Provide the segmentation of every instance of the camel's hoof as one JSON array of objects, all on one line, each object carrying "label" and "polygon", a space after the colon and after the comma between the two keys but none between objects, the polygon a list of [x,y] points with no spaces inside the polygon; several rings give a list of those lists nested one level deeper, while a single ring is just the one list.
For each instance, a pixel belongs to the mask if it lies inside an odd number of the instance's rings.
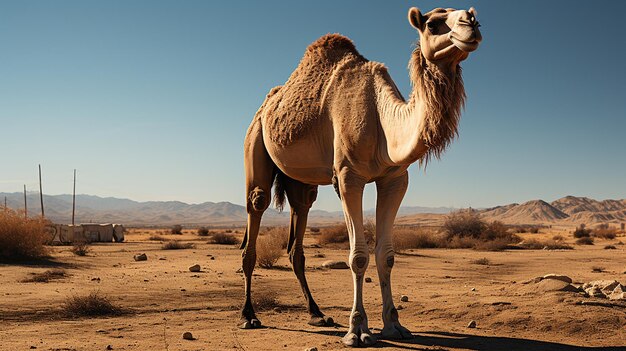
[{"label": "camel's hoof", "polygon": [[330,327],[334,326],[334,321],[331,317],[325,316],[312,316],[308,324],[313,326],[322,327]]},{"label": "camel's hoof", "polygon": [[413,337],[412,333],[408,329],[404,327],[399,324],[395,324],[384,327],[380,334],[381,339],[391,340],[412,339]]},{"label": "camel's hoof", "polygon": [[350,332],[346,334],[342,339],[343,344],[349,347],[358,347],[359,345],[359,336],[354,333]]},{"label": "camel's hoof", "polygon": [[240,323],[239,326],[240,329],[254,329],[261,328],[262,325],[259,319],[254,318],[250,320],[248,320],[244,318],[242,318]]},{"label": "camel's hoof", "polygon": [[363,333],[360,336],[360,346],[367,347],[371,346],[375,344],[377,340],[375,339],[377,338],[372,335],[373,334]]}]

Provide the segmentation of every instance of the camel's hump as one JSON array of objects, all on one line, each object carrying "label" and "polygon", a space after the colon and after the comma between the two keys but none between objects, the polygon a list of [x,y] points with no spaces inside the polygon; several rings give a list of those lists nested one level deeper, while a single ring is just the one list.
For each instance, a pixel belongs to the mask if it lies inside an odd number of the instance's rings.
[{"label": "camel's hump", "polygon": [[308,46],[305,52],[304,59],[308,57],[321,57],[333,60],[339,59],[346,54],[352,54],[357,57],[361,57],[352,41],[348,38],[342,35],[335,33],[331,34],[327,34],[319,38]]}]

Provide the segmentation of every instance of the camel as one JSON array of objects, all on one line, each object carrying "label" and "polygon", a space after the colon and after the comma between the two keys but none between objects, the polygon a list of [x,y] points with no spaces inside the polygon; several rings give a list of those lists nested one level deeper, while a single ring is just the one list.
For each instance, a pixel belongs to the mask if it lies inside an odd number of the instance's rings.
[{"label": "camel", "polygon": [[271,189],[274,183],[276,206],[282,209],[286,197],[289,203],[291,219],[288,249],[290,260],[305,297],[312,326],[333,326],[333,319],[324,315],[312,297],[305,275],[305,259],[302,245],[309,210],[316,199],[318,186],[332,184],[341,200],[350,243],[349,264],[353,278],[354,300],[347,333],[341,340],[348,346],[370,346],[377,340],[370,330],[362,299],[364,275],[369,263],[369,254],[363,226],[362,199],[365,184],[375,182],[377,188],[375,256],[383,303],[382,310],[383,329],[379,337],[386,339],[412,338],[411,332],[400,324],[392,298],[390,275],[395,262],[391,235],[393,223],[408,185],[408,167],[417,161],[424,168],[432,157],[439,158],[455,137],[465,97],[460,65],[479,45],[482,39],[475,10],[435,9],[423,15],[418,8],[411,8],[408,13],[409,22],[418,32],[419,42],[411,56],[409,68],[413,88],[408,102],[403,98],[383,64],[369,61],[358,53],[351,40],[338,34],[329,34],[320,38],[308,47],[298,66],[284,85],[272,89],[252,120],[244,140],[244,160],[246,180],[247,226],[242,247],[242,267],[245,277],[245,300],[238,326],[245,329],[262,327],[251,304],[251,279],[256,260],[256,242],[262,216],[271,203]]}]

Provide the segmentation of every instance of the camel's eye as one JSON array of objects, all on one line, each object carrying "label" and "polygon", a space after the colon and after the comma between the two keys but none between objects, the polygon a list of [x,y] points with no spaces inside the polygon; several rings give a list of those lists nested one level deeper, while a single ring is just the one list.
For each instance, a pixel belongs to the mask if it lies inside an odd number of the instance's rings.
[{"label": "camel's eye", "polygon": [[431,32],[431,33],[435,34],[436,32],[437,26],[435,22],[427,22],[427,26],[428,28]]}]

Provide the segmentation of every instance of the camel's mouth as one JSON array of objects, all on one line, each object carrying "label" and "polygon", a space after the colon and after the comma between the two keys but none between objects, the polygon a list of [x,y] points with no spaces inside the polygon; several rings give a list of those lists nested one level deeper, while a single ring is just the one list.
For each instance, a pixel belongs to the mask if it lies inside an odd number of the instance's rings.
[{"label": "camel's mouth", "polygon": [[470,52],[475,51],[478,47],[480,43],[480,40],[465,41],[455,37],[451,31],[449,38],[454,45],[455,46],[459,49],[465,52]]}]

